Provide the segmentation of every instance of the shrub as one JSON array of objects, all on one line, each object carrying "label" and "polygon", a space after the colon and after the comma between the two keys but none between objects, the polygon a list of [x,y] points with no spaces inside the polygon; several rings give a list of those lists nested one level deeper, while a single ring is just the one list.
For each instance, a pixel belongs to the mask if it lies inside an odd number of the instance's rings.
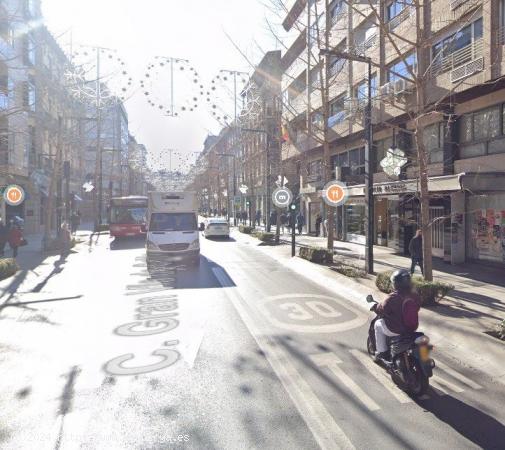
[{"label": "shrub", "polygon": [[[415,290],[421,298],[423,305],[432,305],[438,303],[443,298],[452,290],[454,289],[454,286],[446,283],[435,281],[427,281],[420,277],[413,277],[413,283]],[[386,272],[379,273],[376,278],[376,287],[382,292],[387,293],[391,293],[393,289],[390,279],[393,272],[391,271],[384,271]]]},{"label": "shrub", "polygon": [[315,263],[329,263],[333,262],[333,253],[325,248],[317,247],[301,247],[299,251],[299,256],[304,259],[308,260]]},{"label": "shrub", "polygon": [[239,225],[239,232],[246,234],[252,234],[254,230],[254,227],[245,225]]},{"label": "shrub", "polygon": [[391,271],[386,271],[377,274],[375,283],[377,288],[382,292],[387,293],[391,293],[393,290],[390,278],[393,272]]},{"label": "shrub", "polygon": [[274,239],[275,235],[274,233],[268,232],[263,232],[259,231],[255,233],[255,237],[257,237],[260,241],[265,242],[270,242]]},{"label": "shrub", "polygon": [[332,269],[341,274],[348,277],[353,278],[361,278],[366,276],[366,272],[363,270],[354,266],[342,263],[340,263],[335,266]]},{"label": "shrub", "polygon": [[19,269],[19,268],[15,260],[11,258],[5,258],[0,260],[0,280],[6,279],[7,278],[15,274]]}]

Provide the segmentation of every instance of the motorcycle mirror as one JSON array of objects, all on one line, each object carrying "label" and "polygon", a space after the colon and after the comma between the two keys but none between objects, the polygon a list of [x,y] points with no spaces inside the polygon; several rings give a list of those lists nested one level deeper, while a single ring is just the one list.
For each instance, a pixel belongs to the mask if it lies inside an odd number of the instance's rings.
[{"label": "motorcycle mirror", "polygon": [[374,303],[375,301],[372,295],[367,295],[366,300],[369,303]]}]

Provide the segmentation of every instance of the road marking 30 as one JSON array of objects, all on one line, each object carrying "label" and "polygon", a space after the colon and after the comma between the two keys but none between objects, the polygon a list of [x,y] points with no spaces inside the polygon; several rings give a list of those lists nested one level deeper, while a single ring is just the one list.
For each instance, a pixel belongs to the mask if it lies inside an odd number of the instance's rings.
[{"label": "road marking 30", "polygon": [[412,403],[412,399],[406,394],[397,387],[388,375],[387,372],[372,361],[370,357],[358,350],[350,350],[350,352],[387,390],[401,403]]},{"label": "road marking 30", "polygon": [[[274,371],[319,445],[324,450],[338,449],[347,450],[356,449],[335,421],[332,416],[291,362],[287,353],[274,343],[269,337],[262,334],[254,321],[250,316],[243,304],[244,300],[240,296],[236,287],[224,287],[223,291],[232,303],[259,347],[264,353],[269,363]],[[212,268],[214,275],[222,286],[229,286],[229,281],[227,276],[221,268]]]},{"label": "road marking 30", "polygon": [[380,409],[380,406],[359,387],[339,366],[342,362],[335,353],[330,352],[310,356],[312,360],[317,366],[326,367],[351,391],[370,411],[376,411]]}]

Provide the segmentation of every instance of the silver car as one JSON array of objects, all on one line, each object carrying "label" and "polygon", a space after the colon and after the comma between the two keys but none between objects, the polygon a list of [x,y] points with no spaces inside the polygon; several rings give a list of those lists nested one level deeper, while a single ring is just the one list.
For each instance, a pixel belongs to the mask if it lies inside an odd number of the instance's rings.
[{"label": "silver car", "polygon": [[204,233],[205,238],[213,237],[217,237],[230,238],[230,229],[229,224],[226,219],[222,218],[217,218],[213,219],[209,219],[205,222],[205,226]]}]

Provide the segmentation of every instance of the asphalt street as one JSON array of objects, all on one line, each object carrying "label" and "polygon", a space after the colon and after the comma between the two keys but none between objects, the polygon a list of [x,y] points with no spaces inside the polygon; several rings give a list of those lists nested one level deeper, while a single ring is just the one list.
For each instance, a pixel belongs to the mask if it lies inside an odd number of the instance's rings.
[{"label": "asphalt street", "polygon": [[435,349],[433,356],[438,364],[429,394],[416,401],[401,392],[366,354],[366,338],[370,314],[339,295],[296,274],[251,245],[234,240],[224,241],[202,240],[201,267],[171,266],[162,261],[147,268],[143,242],[131,240],[115,242],[102,234],[97,242],[46,269],[47,277],[9,299],[9,306],[0,309],[0,362],[2,369],[0,424],[0,447],[7,449],[160,449],[177,448],[200,449],[443,449],[505,449],[505,387],[492,380],[492,375],[473,370],[452,359],[450,354]]}]

